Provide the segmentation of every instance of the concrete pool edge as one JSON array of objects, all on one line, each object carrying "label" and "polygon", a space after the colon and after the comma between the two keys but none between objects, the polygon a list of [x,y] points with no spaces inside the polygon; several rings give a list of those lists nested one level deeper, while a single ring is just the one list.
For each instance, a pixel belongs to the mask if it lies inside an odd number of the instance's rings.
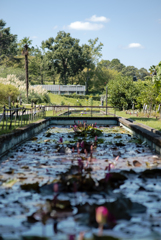
[{"label": "concrete pool edge", "polygon": [[161,132],[158,131],[145,125],[121,117],[82,117],[81,118],[75,117],[48,117],[50,118],[43,119],[36,122],[20,128],[11,133],[3,135],[0,136],[0,158],[5,155],[12,149],[18,145],[30,139],[35,135],[37,134],[45,128],[53,124],[58,125],[73,125],[75,121],[79,121],[81,122],[85,121],[89,124],[97,122],[97,125],[120,125],[127,128],[128,130],[132,131],[134,135],[135,135],[139,138],[144,141],[146,141],[150,148],[155,150],[157,153],[161,154]]},{"label": "concrete pool edge", "polygon": [[132,133],[143,141],[146,141],[147,145],[152,149],[154,150],[159,154],[161,154],[161,132],[155,129],[150,127],[143,124],[138,123],[135,121],[131,121],[130,119],[126,119],[121,117],[118,117],[118,122],[119,122],[121,126],[125,127],[131,131],[132,131]]},{"label": "concrete pool edge", "polygon": [[37,134],[42,130],[48,126],[50,125],[50,119],[42,119],[44,120],[39,120],[36,122],[16,129],[11,133],[10,133],[3,135],[0,136],[0,158],[7,154],[9,151],[18,145],[30,139],[36,134]]}]

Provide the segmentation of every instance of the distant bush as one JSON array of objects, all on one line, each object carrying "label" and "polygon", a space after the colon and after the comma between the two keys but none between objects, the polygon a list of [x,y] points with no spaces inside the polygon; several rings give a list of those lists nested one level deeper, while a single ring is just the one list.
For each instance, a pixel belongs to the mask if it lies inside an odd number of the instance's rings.
[{"label": "distant bush", "polygon": [[[91,96],[87,95],[81,95],[74,93],[70,95],[62,95],[68,98],[79,99],[87,99]],[[92,96],[93,100],[100,101],[100,96],[93,96],[93,98]]]},{"label": "distant bush", "polygon": [[17,88],[14,86],[10,84],[6,85],[7,84],[0,83],[0,103],[3,104],[8,104],[8,99],[10,95],[11,102],[14,101],[14,102],[16,101],[18,96],[20,93],[18,89],[19,88]]},{"label": "distant bush", "polygon": [[81,102],[78,100],[76,102],[76,106],[82,106]]},{"label": "distant bush", "polygon": [[[50,98],[47,91],[40,86],[31,86],[29,83],[29,87],[28,98],[30,104],[32,101],[36,103],[42,103],[47,102],[45,103],[50,103]],[[19,94],[17,95],[21,94],[22,101],[25,103],[27,102],[26,91],[26,85],[25,81],[20,80],[14,75],[8,75],[7,78],[0,78],[0,83],[2,83],[6,85],[11,85],[17,87],[19,90]]]},{"label": "distant bush", "polygon": [[61,101],[61,106],[64,106],[65,104],[65,102],[63,101]]}]

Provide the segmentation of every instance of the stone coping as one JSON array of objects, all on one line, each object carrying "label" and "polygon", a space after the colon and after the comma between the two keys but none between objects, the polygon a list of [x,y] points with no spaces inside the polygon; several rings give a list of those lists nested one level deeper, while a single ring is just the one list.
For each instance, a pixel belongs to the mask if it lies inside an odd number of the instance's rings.
[{"label": "stone coping", "polygon": [[5,134],[1,135],[0,136],[0,147],[1,145],[1,144],[3,141],[10,140],[12,136],[18,136],[24,133],[29,131],[30,130],[35,128],[35,127],[47,122],[48,121],[50,120],[48,119],[41,119],[43,120],[39,120],[33,123],[27,125],[23,127],[17,128],[10,133]]},{"label": "stone coping", "polygon": [[132,119],[127,119],[120,117],[118,117],[118,121],[122,124],[130,129],[134,132],[149,140],[151,142],[155,144],[161,148],[161,132],[159,132],[159,131],[155,129],[140,123],[139,123],[135,121],[130,120]]},{"label": "stone coping", "polygon": [[99,120],[114,120],[118,122],[118,125],[121,124],[126,127],[132,131],[138,136],[143,139],[147,139],[147,142],[150,147],[154,148],[157,152],[161,153],[161,133],[157,130],[144,125],[130,119],[126,119],[121,117],[81,117],[80,118],[76,117],[49,117],[44,119],[43,119],[25,126],[19,128],[15,130],[11,133],[5,134],[0,136],[0,157],[6,154],[9,150],[34,136],[44,129],[44,128],[49,126],[53,119],[58,120],[77,120],[75,121],[92,120],[96,121]]}]

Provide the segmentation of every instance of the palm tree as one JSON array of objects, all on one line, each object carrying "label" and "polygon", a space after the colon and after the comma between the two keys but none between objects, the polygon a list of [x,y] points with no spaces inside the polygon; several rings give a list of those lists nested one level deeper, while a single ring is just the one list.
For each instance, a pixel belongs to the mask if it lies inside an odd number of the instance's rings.
[{"label": "palm tree", "polygon": [[19,49],[21,52],[25,57],[25,64],[26,80],[26,90],[27,102],[28,104],[28,91],[29,87],[28,72],[28,57],[29,51],[32,49],[28,46],[30,46],[32,42],[33,41],[26,37],[24,38],[20,41],[18,45],[19,45]]}]

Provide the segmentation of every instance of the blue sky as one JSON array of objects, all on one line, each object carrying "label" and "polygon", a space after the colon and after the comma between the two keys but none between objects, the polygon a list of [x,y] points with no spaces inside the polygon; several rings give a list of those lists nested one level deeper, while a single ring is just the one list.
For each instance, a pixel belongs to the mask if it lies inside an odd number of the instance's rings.
[{"label": "blue sky", "polygon": [[98,37],[100,42],[104,44],[102,51],[102,59],[107,60],[111,60],[114,58],[118,58],[125,66],[132,65],[138,68],[142,68],[143,67],[147,69],[152,65],[157,65],[161,60],[161,0],[88,0],[83,0],[79,1],[73,0],[21,0],[0,0],[0,19],[3,19],[7,23],[6,27],[11,27],[11,33],[18,35],[18,41],[24,37],[30,37],[33,41],[33,46],[37,45],[40,46],[42,41],[46,40],[50,37],[56,37],[58,31],[70,32],[72,37],[80,39],[80,44],[88,43],[88,39],[94,39]]}]

